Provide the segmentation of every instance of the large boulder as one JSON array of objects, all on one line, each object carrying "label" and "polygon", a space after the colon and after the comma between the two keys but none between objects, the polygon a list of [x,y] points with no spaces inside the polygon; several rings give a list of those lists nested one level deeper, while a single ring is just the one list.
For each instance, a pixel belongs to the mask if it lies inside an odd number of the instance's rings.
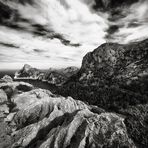
[{"label": "large boulder", "polygon": [[40,148],[53,147],[60,148],[73,147],[78,148],[89,147],[93,148],[102,147],[112,148],[113,147],[124,147],[135,148],[135,146],[131,140],[128,136],[126,130],[126,128],[123,122],[123,119],[116,115],[111,113],[103,113],[99,115],[93,113],[86,109],[80,110],[78,110],[72,113],[68,113],[64,114],[58,108],[54,108],[53,112],[49,115],[49,117],[44,119],[41,121],[34,124],[30,124],[30,125],[13,133],[16,142],[13,144],[13,148],[20,147],[29,147]]},{"label": "large boulder", "polygon": [[[17,110],[17,113],[15,114],[13,122],[16,124],[17,128],[23,127],[31,123],[33,123],[43,119],[45,117],[51,114],[51,112],[55,109],[53,108],[57,108],[63,112],[63,114],[67,112],[71,113],[75,111],[76,110],[84,109],[88,109],[93,110],[94,107],[89,106],[82,102],[83,101],[73,100],[71,97],[65,98],[61,96],[57,96],[53,94],[49,91],[40,89],[36,89],[29,92],[24,93],[16,95],[17,96],[12,97],[12,102],[16,105],[13,110]],[[103,112],[103,110],[100,110],[100,112]]]}]

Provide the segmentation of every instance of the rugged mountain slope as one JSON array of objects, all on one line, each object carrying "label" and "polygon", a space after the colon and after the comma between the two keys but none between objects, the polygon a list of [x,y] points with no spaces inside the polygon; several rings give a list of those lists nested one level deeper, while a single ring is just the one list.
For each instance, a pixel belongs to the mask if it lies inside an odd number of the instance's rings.
[{"label": "rugged mountain slope", "polygon": [[83,59],[81,68],[77,74],[71,77],[71,79],[66,83],[70,82],[75,81],[73,82],[78,82],[85,85],[94,85],[100,87],[108,86],[117,85],[123,88],[127,86],[129,86],[133,84],[138,87],[138,82],[143,83],[144,83],[144,81],[148,75],[148,40],[145,40],[140,42],[128,44],[126,45],[122,45],[114,43],[106,43],[102,45],[96,49],[92,52],[87,53],[85,57]]},{"label": "rugged mountain slope", "polygon": [[100,83],[102,79],[105,83],[109,78],[109,82],[111,79],[113,84],[116,81],[122,81],[123,79],[124,83],[125,83],[131,80],[131,81],[139,78],[140,77],[147,76],[148,72],[148,40],[144,40],[144,41],[136,43],[132,43],[127,45],[122,45],[114,43],[107,43],[102,45],[96,49],[92,52],[88,53],[83,59],[81,70],[82,71],[79,80],[82,81],[89,79],[90,81],[91,77],[93,79],[97,78]]},{"label": "rugged mountain slope", "polygon": [[113,111],[125,115],[126,119],[126,124],[128,128],[129,135],[133,138],[135,143],[140,147],[148,147],[148,136],[147,121],[148,115],[147,111],[148,99],[148,40],[144,40],[144,41],[132,43],[126,45],[122,45],[114,43],[107,43],[102,45],[96,49],[92,52],[89,53],[83,58],[81,70],[75,75],[70,78],[58,91],[58,93],[64,96],[71,96],[75,99],[86,101],[90,104],[96,105],[105,109],[109,111]]},{"label": "rugged mountain slope", "polygon": [[[4,82],[0,84],[0,92],[1,102],[0,107],[4,105],[8,106],[8,110],[1,119],[0,124],[0,147],[9,147],[16,148],[20,147],[41,148],[51,147],[62,148],[73,147],[77,148],[90,147],[106,147],[110,148],[115,147],[127,147],[132,148],[136,147],[132,141],[128,136],[125,124],[124,123],[124,118],[114,113],[107,113],[102,109],[98,107],[94,106],[90,106],[82,102],[83,101],[74,100],[70,97],[64,98],[66,97],[58,96],[53,94],[49,91],[41,89],[35,89],[27,83],[23,83],[23,86],[29,89],[27,90],[21,87],[23,89],[18,89],[23,82]],[[8,88],[11,89],[11,95],[8,95]]]}]

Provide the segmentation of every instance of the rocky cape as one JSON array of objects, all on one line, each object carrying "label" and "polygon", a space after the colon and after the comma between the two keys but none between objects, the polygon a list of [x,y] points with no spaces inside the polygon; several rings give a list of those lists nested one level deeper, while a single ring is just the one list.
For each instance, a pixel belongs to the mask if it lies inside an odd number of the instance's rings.
[{"label": "rocky cape", "polygon": [[29,79],[38,80],[50,83],[51,84],[60,85],[64,83],[68,80],[68,78],[72,76],[72,75],[77,73],[79,69],[78,68],[73,66],[74,67],[69,67],[61,69],[54,69],[50,68],[50,69],[46,71],[40,70],[36,68],[34,68],[27,64],[25,64],[21,70],[20,70],[15,73],[15,77],[13,78],[18,79]]}]

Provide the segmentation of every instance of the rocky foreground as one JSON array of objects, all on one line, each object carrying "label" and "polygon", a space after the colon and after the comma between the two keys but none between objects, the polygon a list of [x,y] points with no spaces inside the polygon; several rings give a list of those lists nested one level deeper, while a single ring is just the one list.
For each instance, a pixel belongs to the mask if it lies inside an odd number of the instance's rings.
[{"label": "rocky foreground", "polygon": [[124,123],[124,116],[118,115],[114,113],[108,112],[96,106],[91,106],[81,101],[75,100],[70,97],[64,97],[52,94],[50,91],[37,88],[35,88],[31,85],[23,82],[14,82],[7,76],[2,79],[0,83],[0,145],[1,148],[10,148],[8,147],[17,148],[48,148],[86,148],[98,148],[104,147],[108,148],[125,147],[133,148],[136,147],[132,140],[128,136],[126,127]]}]

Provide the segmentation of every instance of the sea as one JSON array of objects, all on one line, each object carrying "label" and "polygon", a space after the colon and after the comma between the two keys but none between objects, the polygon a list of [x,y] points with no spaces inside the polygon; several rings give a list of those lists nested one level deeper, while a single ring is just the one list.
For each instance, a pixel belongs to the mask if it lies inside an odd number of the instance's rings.
[{"label": "sea", "polygon": [[1,78],[6,75],[8,75],[12,77],[13,79],[15,72],[18,70],[0,70],[0,78]]}]

